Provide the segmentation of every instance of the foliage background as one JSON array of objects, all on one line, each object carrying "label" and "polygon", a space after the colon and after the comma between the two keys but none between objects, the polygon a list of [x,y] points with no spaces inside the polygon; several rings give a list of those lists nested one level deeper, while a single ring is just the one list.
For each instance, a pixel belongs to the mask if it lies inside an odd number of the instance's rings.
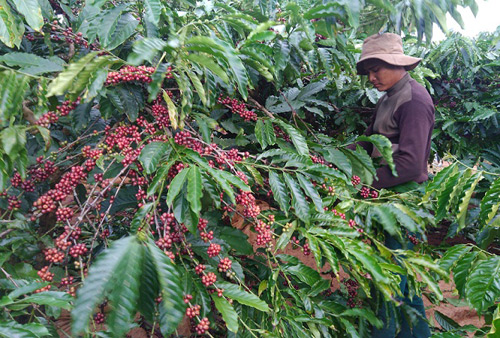
[{"label": "foliage background", "polygon": [[[400,1],[390,0],[314,2],[243,1],[231,3],[220,1],[92,1],[0,0],[0,134],[2,158],[0,165],[1,209],[2,317],[0,335],[55,336],[55,322],[63,309],[71,310],[74,319],[69,334],[91,333],[104,318],[106,325],[98,335],[122,336],[135,326],[166,335],[173,334],[186,313],[191,315],[192,331],[217,336],[368,336],[372,326],[382,325],[377,316],[382,300],[402,310],[401,314],[415,320],[416,313],[398,303],[400,274],[407,276],[412,294],[425,294],[436,302],[443,301],[437,282],[452,276],[460,296],[485,317],[485,328],[461,327],[445,316],[436,317],[444,332],[435,335],[461,335],[468,330],[494,337],[499,324],[500,259],[490,251],[498,244],[500,198],[498,120],[499,91],[497,34],[479,36],[475,41],[454,34],[438,45],[429,44],[434,22],[446,31],[445,14],[449,13],[460,24],[459,5],[478,11],[474,1]],[[411,74],[436,97],[436,129],[433,139],[433,153],[454,163],[422,187],[401,187],[399,192],[369,189],[377,166],[361,148],[353,152],[344,147],[362,133],[379,94],[354,72],[363,38],[379,31],[405,33],[405,51],[426,61]],[[460,232],[478,244],[435,248],[425,245],[426,231],[439,222],[449,222],[450,237]],[[230,225],[235,212],[258,234],[261,248],[254,252],[244,233]],[[288,245],[313,256],[318,269],[313,269],[281,251]],[[341,289],[334,290],[318,271],[321,267],[340,280],[339,270],[347,274]],[[391,164],[390,142],[382,137],[356,138],[374,143]],[[387,233],[399,239],[404,249],[391,251],[383,243]],[[405,247],[416,234],[425,239],[413,251]]]}]

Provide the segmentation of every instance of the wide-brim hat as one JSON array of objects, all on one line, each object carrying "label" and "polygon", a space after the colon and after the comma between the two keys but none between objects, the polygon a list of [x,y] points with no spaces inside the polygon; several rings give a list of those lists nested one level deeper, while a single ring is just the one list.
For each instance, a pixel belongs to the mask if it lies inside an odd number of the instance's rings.
[{"label": "wide-brim hat", "polygon": [[367,75],[368,73],[364,67],[364,62],[369,59],[379,59],[391,65],[404,67],[407,70],[413,70],[420,62],[422,59],[405,55],[403,51],[402,39],[399,35],[391,33],[385,33],[383,34],[376,34],[369,37],[364,40],[362,48],[362,53],[360,59],[356,65],[357,71],[359,75]]}]

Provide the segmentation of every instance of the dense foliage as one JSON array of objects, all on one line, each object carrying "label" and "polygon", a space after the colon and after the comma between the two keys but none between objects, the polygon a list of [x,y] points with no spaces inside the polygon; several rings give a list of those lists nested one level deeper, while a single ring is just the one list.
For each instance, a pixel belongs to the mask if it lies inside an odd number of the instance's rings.
[{"label": "dense foliage", "polygon": [[[442,314],[436,317],[444,333],[462,335],[466,330],[496,336],[500,321],[497,305],[500,295],[500,258],[489,249],[498,244],[500,189],[497,132],[498,99],[498,55],[493,36],[482,37],[481,45],[453,35],[434,49],[420,40],[430,40],[434,21],[446,30],[446,12],[460,22],[457,6],[467,6],[476,12],[475,1],[385,1],[279,2],[267,1],[228,3],[221,1],[95,1],[0,0],[0,150],[3,160],[0,164],[0,229],[1,303],[0,336],[80,335],[123,336],[135,326],[164,337],[180,331],[215,336],[292,337],[369,336],[371,328],[383,325],[377,314],[383,302],[400,309],[411,320],[417,315],[400,301],[400,275],[407,275],[411,296],[424,294],[436,303],[444,300],[437,281],[453,276],[460,297],[486,318],[485,328],[461,327]],[[408,52],[425,57],[427,63],[412,74],[436,94],[439,132],[434,137],[434,151],[442,157],[449,152],[459,157],[425,186],[406,185],[395,191],[371,189],[377,165],[362,148],[352,151],[344,146],[356,139],[372,142],[394,170],[390,141],[381,136],[360,136],[379,94],[354,72],[363,37],[384,29],[406,33]],[[467,232],[478,244],[433,249],[425,244],[426,230],[443,221],[451,223],[450,234]],[[397,238],[403,249],[391,250],[383,244],[387,234]],[[71,327],[62,325],[63,310],[71,311]],[[462,58],[445,52],[461,45]],[[446,138],[459,139],[458,146]]]}]

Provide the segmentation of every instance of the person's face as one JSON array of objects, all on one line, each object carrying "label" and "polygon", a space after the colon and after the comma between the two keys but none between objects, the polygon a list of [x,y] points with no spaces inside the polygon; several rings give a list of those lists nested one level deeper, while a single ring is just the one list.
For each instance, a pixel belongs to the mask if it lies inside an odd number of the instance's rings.
[{"label": "person's face", "polygon": [[375,58],[370,60],[366,60],[364,65],[365,69],[368,73],[368,78],[370,82],[378,91],[386,91],[396,84],[404,75],[405,71],[403,67],[392,67],[384,62]]}]

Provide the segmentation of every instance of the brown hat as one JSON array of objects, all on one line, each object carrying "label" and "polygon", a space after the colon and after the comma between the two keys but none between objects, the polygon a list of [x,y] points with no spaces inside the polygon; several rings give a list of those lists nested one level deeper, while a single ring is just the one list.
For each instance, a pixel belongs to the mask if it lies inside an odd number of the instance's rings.
[{"label": "brown hat", "polygon": [[392,33],[386,33],[382,34],[376,34],[369,37],[364,40],[362,48],[362,53],[360,59],[356,64],[358,75],[366,75],[368,74],[364,68],[363,62],[370,59],[379,59],[391,65],[398,66],[402,66],[407,70],[412,70],[420,63],[421,59],[405,55],[403,52],[402,40],[400,36]]}]

